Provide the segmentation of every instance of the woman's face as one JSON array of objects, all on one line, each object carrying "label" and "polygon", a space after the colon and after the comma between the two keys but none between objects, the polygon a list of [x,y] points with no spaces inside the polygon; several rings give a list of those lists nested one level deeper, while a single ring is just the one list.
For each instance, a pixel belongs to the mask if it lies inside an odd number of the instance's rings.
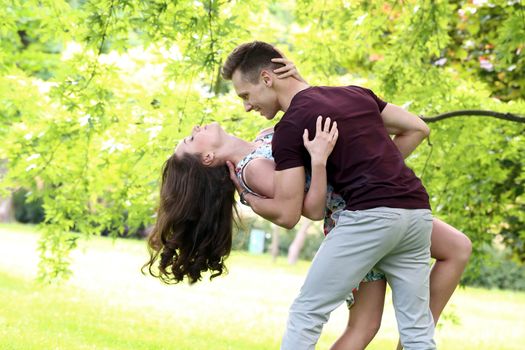
[{"label": "woman's face", "polygon": [[199,153],[204,154],[215,151],[222,146],[225,139],[226,134],[218,122],[214,122],[206,125],[193,127],[191,134],[182,140],[177,147],[175,153],[180,154],[188,153],[195,154]]}]

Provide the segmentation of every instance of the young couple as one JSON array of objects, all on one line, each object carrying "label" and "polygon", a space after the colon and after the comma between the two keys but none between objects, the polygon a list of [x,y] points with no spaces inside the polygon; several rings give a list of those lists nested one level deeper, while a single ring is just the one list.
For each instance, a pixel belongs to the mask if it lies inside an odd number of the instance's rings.
[{"label": "young couple", "polygon": [[[391,287],[401,343],[405,349],[436,349],[433,337],[434,325],[458,283],[470,255],[471,245],[467,237],[442,221],[432,218],[427,194],[421,182],[403,161],[428,134],[428,128],[420,119],[398,107],[381,100],[370,90],[355,86],[337,87],[312,87],[299,77],[293,66],[272,46],[263,42],[252,42],[238,46],[229,56],[223,68],[223,77],[231,80],[247,111],[254,110],[271,120],[280,109],[285,113],[274,129],[263,131],[253,143],[228,135],[217,123],[195,127],[190,136],[184,139],[164,165],[157,221],[149,241],[152,256],[148,264],[151,273],[167,282],[180,282],[186,277],[192,282],[199,281],[202,272],[210,270],[213,278],[223,272],[225,259],[231,250],[232,221],[235,210],[235,185],[241,194],[241,200],[263,217],[281,226],[292,228],[302,215],[315,219],[325,216],[325,239],[313,261],[301,291],[290,309],[288,322],[281,349],[313,349],[330,313],[346,299],[354,299],[347,328],[331,349],[364,349],[379,329],[387,280]],[[430,254],[437,260],[430,274]],[[159,273],[151,270],[159,259]]]}]

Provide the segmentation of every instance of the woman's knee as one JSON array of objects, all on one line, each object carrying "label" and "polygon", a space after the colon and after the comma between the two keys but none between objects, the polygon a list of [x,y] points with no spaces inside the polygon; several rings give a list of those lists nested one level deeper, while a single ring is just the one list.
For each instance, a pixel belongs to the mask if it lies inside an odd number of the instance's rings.
[{"label": "woman's knee", "polygon": [[472,252],[472,243],[468,237],[463,233],[455,228],[437,219],[436,218],[432,233],[432,238],[431,253],[434,258],[439,261],[445,261],[456,262],[465,265],[468,261]]},{"label": "woman's knee", "polygon": [[466,264],[468,261],[471,255],[472,251],[472,243],[471,241],[466,235],[462,234],[461,238],[458,243],[458,246],[456,258],[462,262]]}]

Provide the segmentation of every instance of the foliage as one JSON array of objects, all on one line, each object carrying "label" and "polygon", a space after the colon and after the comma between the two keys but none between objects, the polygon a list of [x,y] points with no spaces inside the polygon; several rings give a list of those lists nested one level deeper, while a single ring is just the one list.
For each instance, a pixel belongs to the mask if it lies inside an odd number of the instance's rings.
[{"label": "foliage", "polygon": [[40,198],[36,198],[34,201],[30,201],[27,199],[29,194],[25,189],[19,189],[13,193],[13,198],[14,216],[17,221],[24,223],[31,223],[35,224],[44,221],[45,215],[42,205],[42,201]]},{"label": "foliage", "polygon": [[[415,113],[428,115],[464,108],[475,108],[518,113],[525,111],[523,84],[524,8],[519,1],[402,1],[341,1],[317,2],[309,0],[277,2],[233,1],[44,0],[0,1],[0,159],[7,159],[8,174],[1,180],[4,191],[23,187],[42,200],[46,215],[41,242],[41,277],[52,278],[68,274],[68,252],[76,246],[78,235],[68,233],[74,229],[88,236],[111,230],[115,235],[151,224],[156,204],[160,167],[177,142],[196,123],[220,121],[228,131],[248,139],[270,122],[245,115],[241,103],[218,74],[221,62],[237,44],[255,39],[276,43],[298,64],[304,77],[314,84],[357,84],[369,86],[390,102],[405,106]],[[523,126],[494,120],[462,118],[433,124],[432,149],[423,145],[409,162],[425,181],[436,213],[468,234],[478,249],[500,234],[506,244],[515,244],[514,255],[525,260],[524,174],[522,170],[524,147]],[[476,249],[472,266],[481,266],[483,251]],[[487,59],[494,69],[487,71]]]},{"label": "foliage", "polygon": [[525,269],[523,265],[515,262],[511,259],[509,259],[510,251],[509,249],[503,250],[494,248],[490,246],[486,246],[482,248],[486,251],[490,258],[486,260],[485,264],[480,267],[480,273],[476,275],[468,275],[464,282],[468,285],[486,288],[493,288],[525,291]]}]

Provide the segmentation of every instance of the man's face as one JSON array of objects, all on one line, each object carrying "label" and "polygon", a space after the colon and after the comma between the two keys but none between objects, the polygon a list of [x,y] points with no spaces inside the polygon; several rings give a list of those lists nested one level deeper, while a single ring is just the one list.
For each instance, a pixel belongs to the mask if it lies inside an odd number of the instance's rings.
[{"label": "man's face", "polygon": [[258,82],[254,84],[244,77],[240,70],[236,70],[232,76],[232,82],[237,95],[242,99],[246,111],[249,112],[253,110],[258,112],[265,118],[270,120],[274,118],[276,114],[280,109],[278,99],[274,89],[271,88],[273,83],[272,78],[268,73],[264,73],[265,77],[261,75]]}]

